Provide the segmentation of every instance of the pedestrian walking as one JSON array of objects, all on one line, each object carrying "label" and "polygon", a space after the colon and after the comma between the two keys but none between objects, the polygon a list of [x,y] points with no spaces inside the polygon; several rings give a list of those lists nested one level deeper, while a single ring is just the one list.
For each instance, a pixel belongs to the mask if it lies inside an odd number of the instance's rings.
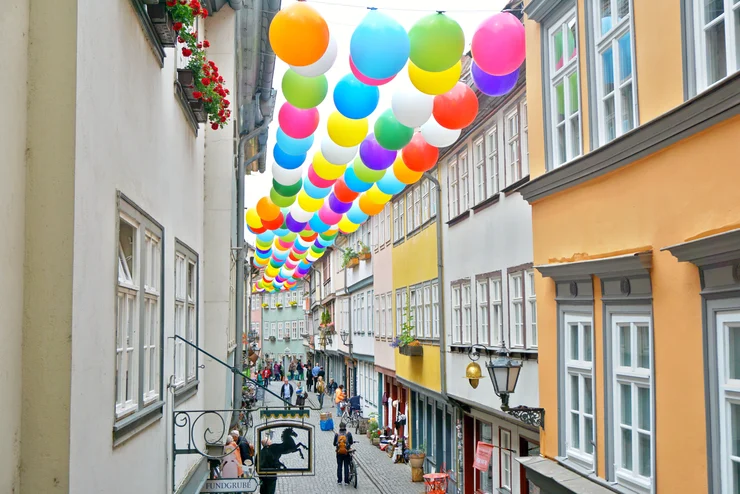
[{"label": "pedestrian walking", "polygon": [[323,408],[323,404],[326,388],[325,384],[322,377],[317,377],[316,386],[315,384],[315,389],[320,406],[320,408]]},{"label": "pedestrian walking", "polygon": [[338,385],[334,380],[333,378],[330,378],[328,383],[327,386],[327,394],[328,394],[333,397],[335,394],[338,387]]},{"label": "pedestrian walking", "polygon": [[317,374],[317,378],[318,376],[322,377],[325,382],[327,382],[327,380],[323,366],[320,366],[320,368]]},{"label": "pedestrian walking", "polygon": [[296,371],[298,375],[298,377],[297,379],[302,381],[304,378],[303,373],[304,375],[304,368],[301,362],[299,361],[296,366]]},{"label": "pedestrian walking", "polygon": [[262,371],[263,383],[263,387],[267,388],[272,373],[268,365]]},{"label": "pedestrian walking", "polygon": [[302,411],[305,405],[305,401],[308,396],[306,392],[303,388],[300,381],[298,381],[296,391],[296,404]]},{"label": "pedestrian walking", "polygon": [[344,474],[344,485],[349,485],[349,478],[350,456],[351,447],[353,443],[353,438],[351,433],[346,431],[346,424],[340,421],[339,432],[335,434],[333,443],[335,447],[337,463],[337,484],[342,485],[342,471]]},{"label": "pedestrian walking", "polygon": [[277,381],[281,380],[280,377],[280,365],[276,361],[273,365],[273,373],[275,381]]},{"label": "pedestrian walking", "polygon": [[339,385],[334,395],[334,400],[336,405],[337,415],[339,418],[342,414],[342,409],[343,403],[346,398],[346,394],[345,394],[343,385]]},{"label": "pedestrian walking", "polygon": [[280,395],[286,403],[283,405],[287,409],[292,402],[292,398],[294,393],[294,389],[293,385],[289,383],[287,376],[284,379],[281,389]]},{"label": "pedestrian walking", "polygon": [[308,372],[307,373],[307,377],[306,381],[307,391],[311,393],[312,389],[314,383],[314,379],[313,375],[310,371]]},{"label": "pedestrian walking", "polygon": [[289,365],[288,371],[289,373],[289,378],[290,380],[294,380],[295,375],[296,371],[296,364],[293,362],[292,361]]},{"label": "pedestrian walking", "polygon": [[311,372],[314,378],[318,377],[319,376],[319,372],[321,369],[317,362],[312,369]]}]

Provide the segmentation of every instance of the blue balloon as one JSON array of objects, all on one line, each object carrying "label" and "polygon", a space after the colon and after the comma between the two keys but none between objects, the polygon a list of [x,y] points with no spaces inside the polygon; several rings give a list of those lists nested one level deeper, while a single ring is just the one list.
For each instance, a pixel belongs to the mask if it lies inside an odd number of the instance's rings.
[{"label": "blue balloon", "polygon": [[315,213],[313,217],[309,221],[309,225],[313,231],[317,233],[321,233],[325,232],[329,230],[330,226],[323,222],[318,216],[319,215]]},{"label": "blue balloon", "polygon": [[393,171],[393,167],[389,167],[386,171],[385,175],[377,182],[378,189],[385,194],[394,195],[400,192],[404,189],[406,185],[397,179]]},{"label": "blue balloon", "polygon": [[347,219],[353,223],[358,225],[362,223],[367,220],[369,216],[360,210],[359,203],[355,202],[350,209],[346,214]]},{"label": "blue balloon", "polygon": [[275,236],[273,232],[268,230],[256,236],[257,239],[264,242],[272,242]]},{"label": "blue balloon", "polygon": [[331,191],[331,187],[321,188],[316,186],[308,180],[305,180],[303,186],[304,190],[308,196],[314,199],[321,199],[326,197]]},{"label": "blue balloon", "polygon": [[341,79],[335,86],[333,94],[333,98],[336,109],[344,116],[351,119],[360,119],[368,117],[377,107],[379,100],[379,91],[378,87],[370,86],[361,82],[352,74],[348,74]]},{"label": "blue balloon", "polygon": [[353,191],[358,193],[365,192],[371,188],[373,184],[365,182],[359,179],[355,173],[353,167],[355,165],[349,165],[345,170],[344,179],[345,183],[349,189]]},{"label": "blue balloon", "polygon": [[282,149],[279,144],[275,144],[273,151],[273,155],[276,162],[279,165],[283,168],[290,170],[298,168],[303,164],[306,159],[306,154],[298,155],[299,156],[289,154]]},{"label": "blue balloon", "polygon": [[475,84],[482,93],[486,95],[495,97],[504,95],[508,93],[513,89],[517,82],[519,74],[519,68],[509,74],[501,76],[492,75],[485,72],[473,62],[471,69],[471,73]]},{"label": "blue balloon", "polygon": [[280,128],[277,129],[276,139],[277,143],[286,154],[297,156],[304,155],[309,151],[313,144],[315,136],[311,135],[303,139],[296,139],[289,136]]},{"label": "blue balloon", "polygon": [[280,227],[282,228],[276,229],[274,231],[275,235],[279,237],[282,237],[289,234],[291,232],[286,228],[288,227],[284,228]]},{"label": "blue balloon", "polygon": [[395,75],[404,67],[408,59],[410,51],[410,42],[406,31],[403,26],[392,18],[375,10],[371,10],[352,34],[350,45],[350,54],[353,62],[361,74],[373,79],[385,79]]}]

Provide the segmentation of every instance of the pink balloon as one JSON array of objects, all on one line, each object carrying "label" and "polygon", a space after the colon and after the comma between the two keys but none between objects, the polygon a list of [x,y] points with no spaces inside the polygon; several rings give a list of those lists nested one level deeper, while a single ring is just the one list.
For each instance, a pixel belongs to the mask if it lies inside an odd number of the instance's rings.
[{"label": "pink balloon", "polygon": [[342,214],[336,213],[329,208],[328,204],[324,203],[318,212],[319,219],[325,223],[329,225],[335,225],[342,219]]},{"label": "pink balloon", "polygon": [[278,117],[279,125],[285,134],[294,139],[303,139],[313,134],[316,130],[319,124],[319,113],[316,108],[306,109],[299,109],[287,102],[280,108]]},{"label": "pink balloon", "polygon": [[471,49],[473,58],[476,64],[486,73],[497,76],[507,75],[513,72],[523,63],[526,54],[525,29],[521,22],[513,15],[507,12],[501,12],[491,16],[480,25],[473,36]]},{"label": "pink balloon", "polygon": [[374,86],[379,86],[387,83],[394,79],[396,75],[383,79],[373,79],[363,75],[355,65],[350,55],[349,61],[351,70],[354,76],[361,82],[367,85]]},{"label": "pink balloon", "polygon": [[324,188],[331,187],[337,180],[327,180],[322,178],[318,176],[314,170],[312,165],[308,168],[308,173],[307,175],[310,182],[315,186],[319,188]]}]

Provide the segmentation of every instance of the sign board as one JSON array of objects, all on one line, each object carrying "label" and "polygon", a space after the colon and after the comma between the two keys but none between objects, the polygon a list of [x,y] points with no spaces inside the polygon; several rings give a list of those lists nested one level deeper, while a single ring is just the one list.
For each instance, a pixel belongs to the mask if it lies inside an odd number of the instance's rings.
[{"label": "sign board", "polygon": [[207,480],[201,489],[199,493],[223,493],[246,492],[256,492],[259,487],[259,481],[254,478],[237,478],[235,479],[225,479]]},{"label": "sign board", "polygon": [[489,467],[494,445],[480,441],[477,444],[476,452],[473,467],[474,468],[480,471],[487,471]]}]

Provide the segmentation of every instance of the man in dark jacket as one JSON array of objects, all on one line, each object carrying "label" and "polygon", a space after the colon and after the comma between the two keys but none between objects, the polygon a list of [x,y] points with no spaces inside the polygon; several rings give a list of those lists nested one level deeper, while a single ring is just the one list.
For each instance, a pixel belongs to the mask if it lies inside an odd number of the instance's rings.
[{"label": "man in dark jacket", "polygon": [[292,401],[293,393],[294,395],[294,390],[293,385],[289,383],[288,377],[284,377],[283,384],[281,388],[280,395],[282,399],[286,401],[285,408],[287,409]]},{"label": "man in dark jacket", "polygon": [[336,451],[337,465],[337,480],[338,485],[342,485],[342,471],[344,471],[344,484],[349,486],[349,476],[350,454],[351,447],[353,443],[353,438],[351,433],[347,432],[345,423],[340,421],[339,432],[335,434],[333,443]]},{"label": "man in dark jacket", "polygon": [[252,460],[252,456],[250,453],[250,446],[247,440],[244,436],[241,436],[238,430],[234,430],[230,433],[239,448],[241,458],[243,464],[248,460]]}]

